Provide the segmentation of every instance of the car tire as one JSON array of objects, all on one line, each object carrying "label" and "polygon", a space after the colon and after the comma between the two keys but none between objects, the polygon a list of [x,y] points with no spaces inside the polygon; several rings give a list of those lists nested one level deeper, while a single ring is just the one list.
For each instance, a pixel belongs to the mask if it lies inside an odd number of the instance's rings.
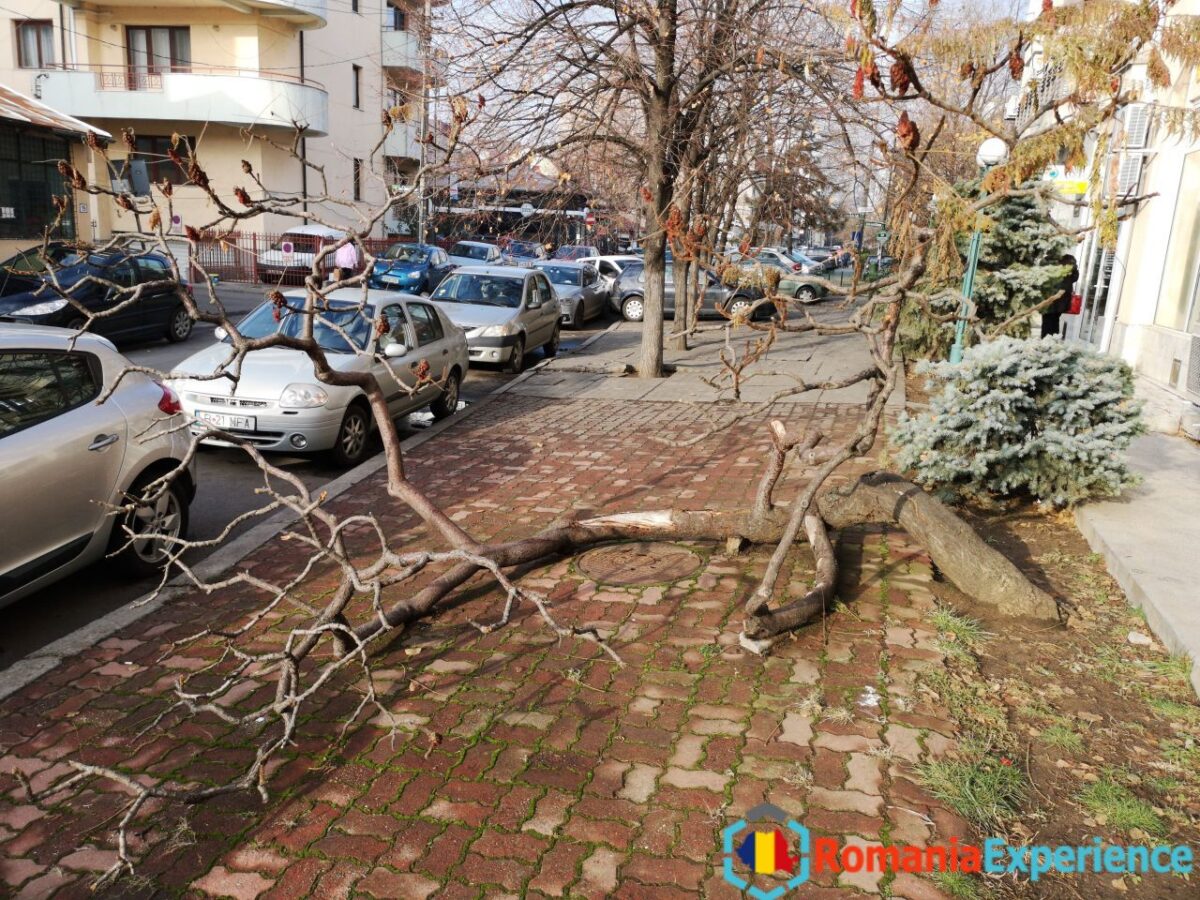
[{"label": "car tire", "polygon": [[513,347],[510,357],[505,366],[506,371],[512,374],[520,374],[524,369],[525,345],[525,339],[523,335],[518,337],[516,343]]},{"label": "car tire", "polygon": [[543,346],[542,350],[544,358],[552,358],[556,356],[559,350],[561,335],[561,328],[560,324],[556,323],[550,340]]},{"label": "car tire", "polygon": [[644,298],[639,295],[634,295],[626,298],[622,303],[621,308],[621,314],[626,321],[633,321],[638,322],[643,321],[645,312],[644,305]]},{"label": "car tire", "polygon": [[817,291],[810,285],[806,285],[800,287],[795,294],[795,301],[806,304],[817,301]]},{"label": "car tire", "polygon": [[353,403],[346,410],[333,447],[329,452],[334,463],[344,468],[351,468],[366,459],[370,437],[370,418],[366,407],[358,403]]},{"label": "car tire", "polygon": [[437,398],[430,404],[429,408],[435,420],[439,421],[448,417],[457,411],[461,389],[461,376],[457,369],[452,369],[447,377],[446,382]]},{"label": "car tire", "polygon": [[[116,559],[121,568],[132,578],[152,577],[160,572],[177,547],[168,542],[131,538],[129,532],[136,534],[157,534],[185,540],[188,532],[189,510],[187,495],[177,476],[151,505],[139,505],[128,512],[115,524],[110,546],[119,552]],[[146,486],[154,481],[156,477],[143,477],[126,492],[126,500],[136,500]]]},{"label": "car tire", "polygon": [[728,303],[727,311],[730,316],[736,315],[740,310],[749,310],[753,305],[753,301],[748,298],[741,296],[736,296]]},{"label": "car tire", "polygon": [[184,306],[180,305],[172,313],[167,326],[166,340],[171,343],[180,343],[186,341],[190,336],[195,322]]}]

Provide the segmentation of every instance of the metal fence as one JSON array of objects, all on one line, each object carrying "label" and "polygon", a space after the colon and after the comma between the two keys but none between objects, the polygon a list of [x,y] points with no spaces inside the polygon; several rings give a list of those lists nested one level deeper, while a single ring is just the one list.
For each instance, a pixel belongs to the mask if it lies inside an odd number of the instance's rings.
[{"label": "metal fence", "polygon": [[[191,274],[193,281],[203,278],[201,270],[224,281],[276,283],[292,285],[302,283],[305,276],[310,272],[313,255],[329,244],[336,243],[335,239],[323,239],[317,236],[280,233],[235,232],[219,239],[201,241],[195,248],[195,262]],[[388,248],[403,238],[368,238],[361,243],[374,256],[380,255]],[[329,253],[322,261],[322,270],[327,273],[334,268],[334,253]],[[289,258],[282,253],[284,241],[291,243],[293,252]]]}]

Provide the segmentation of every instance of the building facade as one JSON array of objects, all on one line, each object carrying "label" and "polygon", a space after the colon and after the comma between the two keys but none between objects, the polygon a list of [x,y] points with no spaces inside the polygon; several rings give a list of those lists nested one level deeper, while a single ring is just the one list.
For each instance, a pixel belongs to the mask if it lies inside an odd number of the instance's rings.
[{"label": "building facade", "polygon": [[[7,28],[0,28],[0,82],[114,135],[106,160],[95,154],[83,171],[91,180],[160,196],[149,184],[172,181],[176,228],[205,226],[217,218],[208,197],[165,157],[175,135],[188,138],[213,186],[237,208],[231,193],[235,186],[261,196],[242,169],[245,159],[275,195],[315,198],[308,209],[330,225],[365,227],[350,203],[377,210],[419,168],[425,45],[428,28],[424,5],[410,0],[190,0],[186,3],[156,3],[137,0],[21,0],[21,16],[7,10]],[[76,200],[77,236],[100,241],[113,233],[137,229],[134,217],[107,201]],[[271,214],[241,223],[239,230],[274,234],[300,222],[296,217]],[[138,166],[124,166],[127,151],[119,136],[126,127],[135,132]],[[404,211],[396,209],[369,231],[376,238],[404,221]],[[382,111],[398,107],[405,118],[385,134]],[[248,138],[247,129],[269,141]]]}]

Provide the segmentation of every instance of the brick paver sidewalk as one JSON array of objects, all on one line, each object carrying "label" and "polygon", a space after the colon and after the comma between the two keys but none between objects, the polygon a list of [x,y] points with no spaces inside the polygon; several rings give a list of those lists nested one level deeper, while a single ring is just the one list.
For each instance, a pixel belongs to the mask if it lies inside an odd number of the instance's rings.
[{"label": "brick paver sidewalk", "polygon": [[[720,830],[755,805],[769,800],[813,829],[852,844],[921,842],[965,834],[966,824],[931,800],[912,778],[912,763],[950,748],[953,733],[945,711],[930,706],[912,689],[917,672],[942,660],[923,615],[932,605],[929,561],[896,534],[868,533],[843,536],[846,607],[759,659],[736,647],[740,607],[766,554],[727,559],[719,548],[701,547],[702,568],[681,582],[626,589],[590,582],[567,560],[524,576],[552,595],[561,621],[594,624],[609,633],[627,666],[619,668],[584,642],[556,642],[535,614],[523,610],[508,627],[484,636],[466,623],[497,614],[496,594],[469,595],[388,650],[376,663],[388,706],[406,727],[394,740],[378,722],[361,722],[336,746],[337,724],[359,701],[352,691],[332,692],[306,719],[294,756],[274,773],[274,798],[265,808],[252,795],[156,813],[134,847],[143,857],[137,876],[109,890],[116,895],[210,894],[249,897],[737,896],[721,877]],[[690,404],[562,400],[510,395],[471,416],[410,456],[411,474],[476,535],[516,537],[574,509],[616,510],[662,506],[728,506],[751,497],[766,442],[761,418],[684,450],[664,448],[647,437],[685,435],[711,421]],[[167,644],[204,624],[233,621],[248,610],[244,598],[228,593],[174,603],[60,667],[6,702],[0,715],[0,773],[21,769],[38,788],[52,781],[71,757],[199,780],[225,778],[246,763],[247,737],[207,718],[136,737],[161,705],[162,692],[176,674],[203,664],[199,655],[175,655],[157,663]],[[14,777],[0,774],[0,895],[85,896],[90,875],[109,866],[120,795],[89,791],[46,813],[27,805]],[[933,885],[907,874],[888,880],[825,874],[801,896],[856,890],[911,898],[940,896]],[[393,533],[422,537],[414,521],[382,495],[375,477],[334,502],[342,512],[371,509]],[[834,438],[852,425],[858,407],[789,404],[779,412],[793,429],[818,421]],[[276,541],[244,563],[266,575],[288,569],[294,551]],[[799,551],[787,592],[804,591],[811,568]],[[442,736],[432,750],[425,728]]]}]

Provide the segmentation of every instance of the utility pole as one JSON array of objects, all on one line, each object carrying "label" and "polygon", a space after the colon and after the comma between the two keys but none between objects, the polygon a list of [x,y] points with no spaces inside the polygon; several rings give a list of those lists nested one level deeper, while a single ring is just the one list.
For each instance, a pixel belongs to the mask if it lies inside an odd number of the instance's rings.
[{"label": "utility pole", "polygon": [[425,0],[421,39],[422,57],[422,71],[421,100],[422,120],[417,191],[418,196],[417,242],[423,244],[427,242],[428,219],[427,210],[427,178],[426,174],[430,129],[430,60],[432,49],[431,0]]}]

